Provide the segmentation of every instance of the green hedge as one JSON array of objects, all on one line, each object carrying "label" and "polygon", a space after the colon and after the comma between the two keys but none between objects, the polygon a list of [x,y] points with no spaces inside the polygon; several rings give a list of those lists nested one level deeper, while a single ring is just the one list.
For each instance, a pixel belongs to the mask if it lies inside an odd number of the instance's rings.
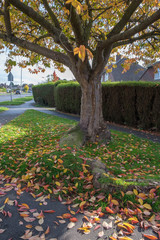
[{"label": "green hedge", "polygon": [[[103,110],[104,120],[108,121],[135,127],[139,127],[145,129],[150,129],[154,127],[158,130],[160,130],[160,84],[152,82],[125,82],[117,83],[102,83]],[[56,108],[58,110],[69,113],[80,114],[80,108],[81,90],[79,84],[76,82],[63,82],[59,81],[58,84],[54,85],[54,91],[49,95],[52,95],[52,102]],[[41,85],[41,91],[39,93],[43,92],[43,95],[37,96],[44,99],[44,91],[47,95],[47,88]],[[34,87],[33,89],[33,95],[34,93]]]},{"label": "green hedge", "polygon": [[59,84],[60,84],[68,81],[66,80],[59,80],[61,81],[46,83],[42,84],[33,86],[32,88],[34,100],[37,104],[47,105],[53,107],[57,106],[55,104],[55,99],[54,94],[55,96],[55,87]]},{"label": "green hedge", "polygon": [[56,87],[55,96],[56,109],[60,111],[77,114],[80,114],[81,96],[81,92],[80,85],[76,82],[69,82],[67,83],[62,83],[60,84]]}]

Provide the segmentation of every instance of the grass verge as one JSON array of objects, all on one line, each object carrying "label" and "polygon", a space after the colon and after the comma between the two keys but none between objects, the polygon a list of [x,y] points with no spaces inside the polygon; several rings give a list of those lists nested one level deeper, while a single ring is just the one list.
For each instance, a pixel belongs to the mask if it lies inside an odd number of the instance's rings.
[{"label": "grass verge", "polygon": [[87,159],[95,159],[103,161],[108,169],[111,179],[117,179],[116,185],[124,184],[124,181],[128,179],[141,179],[142,181],[146,179],[159,180],[160,170],[159,166],[160,148],[160,144],[140,139],[128,134],[112,131],[112,140],[108,146],[103,145],[99,146],[98,143],[90,144],[80,149],[59,146],[59,140],[63,133],[77,123],[74,121],[53,116],[32,110],[28,110],[22,115],[3,126],[0,130],[0,173],[12,178],[13,181],[18,181],[20,186],[36,192],[36,193],[43,192],[50,195],[55,195],[68,200],[78,203],[82,202],[85,207],[96,208],[100,207],[104,208],[111,203],[112,200],[117,200],[112,202],[113,207],[125,207],[132,202],[135,206],[146,210],[144,206],[146,206],[154,211],[160,211],[160,188],[155,186],[155,188],[147,191],[148,193],[139,192],[135,189],[132,193],[117,190],[111,193],[110,190],[103,192],[99,189],[94,189],[92,180],[93,176],[87,164]]},{"label": "grass verge", "polygon": [[12,100],[12,102],[10,101],[6,101],[0,102],[0,105],[20,105],[26,102],[27,101],[29,101],[33,99],[33,97],[31,96],[27,96],[29,97],[17,98]]},{"label": "grass verge", "polygon": [[8,108],[4,107],[0,107],[0,112],[2,112],[8,110]]}]

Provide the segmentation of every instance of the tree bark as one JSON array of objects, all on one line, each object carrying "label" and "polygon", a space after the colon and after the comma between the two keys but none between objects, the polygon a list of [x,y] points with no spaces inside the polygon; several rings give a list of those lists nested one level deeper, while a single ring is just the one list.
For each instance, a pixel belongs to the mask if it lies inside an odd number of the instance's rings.
[{"label": "tree bark", "polygon": [[94,78],[93,80],[93,77],[91,81],[84,80],[81,84],[82,95],[81,102],[81,110],[80,125],[81,129],[85,132],[86,137],[86,141],[93,141],[91,142],[97,141],[101,141],[105,143],[109,142],[111,137],[110,132],[107,128],[107,124],[105,122],[103,118],[102,107],[102,87],[100,79]]}]

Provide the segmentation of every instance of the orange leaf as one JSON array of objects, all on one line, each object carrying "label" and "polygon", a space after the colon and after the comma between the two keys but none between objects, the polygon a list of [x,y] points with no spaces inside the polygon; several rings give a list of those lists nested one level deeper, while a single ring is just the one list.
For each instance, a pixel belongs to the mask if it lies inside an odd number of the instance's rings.
[{"label": "orange leaf", "polygon": [[105,208],[107,212],[112,213],[114,213],[114,211],[108,207]]},{"label": "orange leaf", "polygon": [[29,228],[29,229],[33,227],[33,226],[29,224],[25,226],[27,227],[25,228]]},{"label": "orange leaf", "polygon": [[149,239],[154,240],[158,239],[158,238],[152,235],[149,235],[143,234],[143,236]]},{"label": "orange leaf", "polygon": [[69,213],[65,213],[61,216],[66,219],[67,219],[72,217],[73,216]]},{"label": "orange leaf", "polygon": [[48,226],[45,232],[45,234],[47,234],[51,231],[50,230],[49,226]]},{"label": "orange leaf", "polygon": [[78,219],[74,217],[69,219],[71,220],[69,221],[73,222],[77,222],[78,220]]},{"label": "orange leaf", "polygon": [[56,211],[52,210],[44,210],[45,213],[54,213]]},{"label": "orange leaf", "polygon": [[29,206],[27,204],[23,203],[21,205],[28,209],[29,209]]},{"label": "orange leaf", "polygon": [[20,216],[23,217],[29,217],[29,214],[21,213],[20,212]]},{"label": "orange leaf", "polygon": [[125,236],[121,236],[123,237],[118,237],[119,240],[134,240],[130,238]]},{"label": "orange leaf", "polygon": [[136,196],[138,197],[143,199],[143,200],[147,198],[146,194],[142,193],[140,193]]}]

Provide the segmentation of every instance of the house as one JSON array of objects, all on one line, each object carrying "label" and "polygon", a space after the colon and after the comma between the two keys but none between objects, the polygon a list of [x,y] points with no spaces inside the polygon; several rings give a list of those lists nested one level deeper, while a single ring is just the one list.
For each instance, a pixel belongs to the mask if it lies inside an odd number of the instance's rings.
[{"label": "house", "polygon": [[147,67],[148,71],[152,76],[154,80],[155,81],[159,81],[160,83],[160,61],[155,62],[154,64],[150,65]]},{"label": "house", "polygon": [[144,67],[137,63],[136,62],[132,63],[129,69],[130,70],[128,70],[124,72],[124,70],[123,66],[127,58],[121,58],[121,56],[119,55],[117,55],[115,65],[118,67],[114,68],[112,66],[112,72],[108,73],[104,72],[102,76],[102,82],[110,81],[114,82],[119,81],[117,82],[124,81],[154,81],[160,80],[160,65],[159,68],[157,67],[160,63],[160,62],[156,62],[156,63],[147,67]]}]

